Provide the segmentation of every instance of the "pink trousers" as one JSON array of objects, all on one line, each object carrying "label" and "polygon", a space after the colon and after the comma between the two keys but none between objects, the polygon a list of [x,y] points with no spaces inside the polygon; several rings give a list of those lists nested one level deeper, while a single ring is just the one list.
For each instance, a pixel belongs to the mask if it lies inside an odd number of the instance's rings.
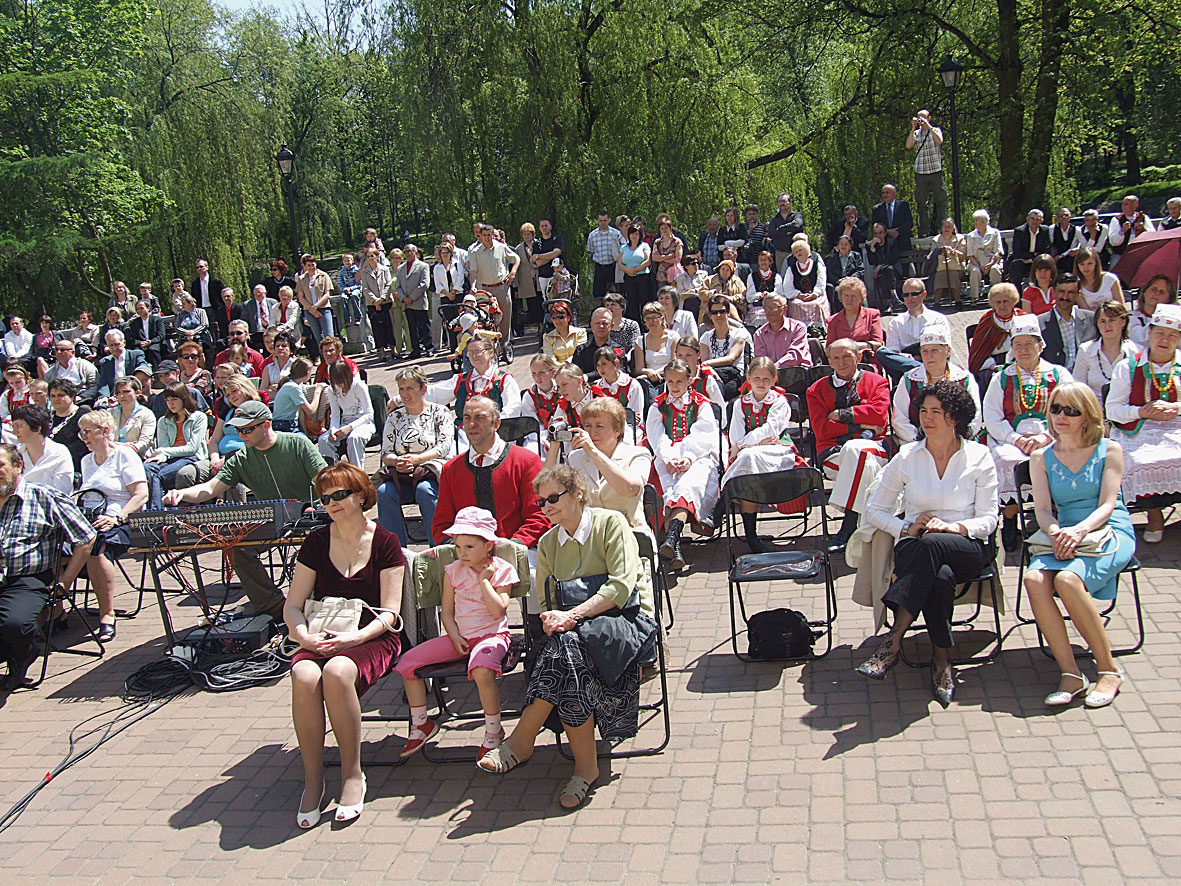
[{"label": "pink trousers", "polygon": [[[463,656],[457,653],[451,638],[444,634],[440,637],[429,639],[405,651],[399,659],[395,669],[405,679],[413,679],[416,670],[424,666],[460,660]],[[481,667],[489,669],[497,675],[502,674],[502,666],[510,644],[510,632],[504,631],[476,638],[466,638],[470,647],[468,655],[468,680],[472,679],[472,670]]]}]

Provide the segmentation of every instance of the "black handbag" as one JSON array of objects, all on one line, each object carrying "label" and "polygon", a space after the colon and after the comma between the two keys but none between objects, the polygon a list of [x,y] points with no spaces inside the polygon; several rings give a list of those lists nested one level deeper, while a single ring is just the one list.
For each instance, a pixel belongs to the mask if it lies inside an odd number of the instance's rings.
[{"label": "black handbag", "polygon": [[[653,652],[657,638],[657,626],[654,620],[640,608],[638,587],[633,589],[626,604],[582,621],[576,628],[599,675],[606,685],[614,687],[627,671]],[[595,595],[608,579],[607,573],[562,581],[551,576],[547,578],[545,594],[549,608],[567,611],[585,602]]]}]

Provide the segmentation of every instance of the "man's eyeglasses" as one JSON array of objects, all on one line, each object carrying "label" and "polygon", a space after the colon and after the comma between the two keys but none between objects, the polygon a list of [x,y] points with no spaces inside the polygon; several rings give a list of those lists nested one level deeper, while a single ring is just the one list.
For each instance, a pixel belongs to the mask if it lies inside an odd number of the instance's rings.
[{"label": "man's eyeglasses", "polygon": [[559,502],[560,498],[566,494],[570,490],[563,490],[562,492],[543,497],[537,497],[536,502],[538,509],[543,508],[546,504],[555,505]]},{"label": "man's eyeglasses", "polygon": [[239,429],[239,436],[245,436],[250,435],[263,426],[267,422],[263,421],[249,426],[241,427]]},{"label": "man's eyeglasses", "polygon": [[1053,415],[1059,415],[1063,414],[1069,417],[1076,418],[1081,416],[1082,412],[1077,408],[1060,404],[1052,404],[1049,411]]},{"label": "man's eyeglasses", "polygon": [[330,493],[320,494],[319,499],[321,505],[326,506],[331,502],[341,502],[354,494],[355,490],[344,489],[340,489]]}]

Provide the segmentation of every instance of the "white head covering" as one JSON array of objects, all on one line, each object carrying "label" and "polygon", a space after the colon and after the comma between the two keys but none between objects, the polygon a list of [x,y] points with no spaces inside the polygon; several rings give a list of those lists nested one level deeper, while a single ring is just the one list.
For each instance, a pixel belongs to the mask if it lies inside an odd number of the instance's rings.
[{"label": "white head covering", "polygon": [[920,346],[925,345],[937,344],[950,346],[950,338],[948,333],[948,329],[940,325],[933,325],[924,330],[920,338]]},{"label": "white head covering", "polygon": [[1030,315],[1020,315],[1014,317],[1010,334],[1013,339],[1020,335],[1030,335],[1044,341],[1040,330],[1040,326],[1036,315],[1028,314]]},{"label": "white head covering", "polygon": [[1150,326],[1160,326],[1179,331],[1181,331],[1181,305],[1166,303],[1157,306],[1150,321]]}]

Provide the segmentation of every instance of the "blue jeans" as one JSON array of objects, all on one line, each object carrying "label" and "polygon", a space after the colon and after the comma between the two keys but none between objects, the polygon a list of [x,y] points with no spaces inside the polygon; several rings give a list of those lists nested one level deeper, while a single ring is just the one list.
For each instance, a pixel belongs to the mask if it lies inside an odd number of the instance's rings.
[{"label": "blue jeans", "polygon": [[[404,546],[408,546],[410,542],[401,510],[401,501],[398,484],[392,481],[386,481],[377,488],[378,522],[385,529],[396,534]],[[438,543],[432,536],[431,528],[438,497],[438,481],[433,475],[417,484],[414,493],[415,500],[419,506],[431,545]]]},{"label": "blue jeans", "polygon": [[907,354],[890,349],[883,346],[877,350],[876,355],[878,363],[895,382],[899,381],[905,373],[922,363]]},{"label": "blue jeans", "polygon": [[361,301],[360,287],[343,292],[342,300],[343,325],[347,327],[355,322],[360,322],[364,314]]},{"label": "blue jeans", "polygon": [[326,307],[320,310],[321,317],[316,318],[306,311],[302,315],[309,327],[315,346],[315,353],[318,355],[320,341],[326,337],[334,335],[333,315],[330,308]]},{"label": "blue jeans", "polygon": [[166,462],[145,462],[144,467],[149,486],[149,509],[156,510],[162,508],[162,496],[164,491],[174,489],[177,475],[181,469],[198,461],[197,455],[188,455]]}]

